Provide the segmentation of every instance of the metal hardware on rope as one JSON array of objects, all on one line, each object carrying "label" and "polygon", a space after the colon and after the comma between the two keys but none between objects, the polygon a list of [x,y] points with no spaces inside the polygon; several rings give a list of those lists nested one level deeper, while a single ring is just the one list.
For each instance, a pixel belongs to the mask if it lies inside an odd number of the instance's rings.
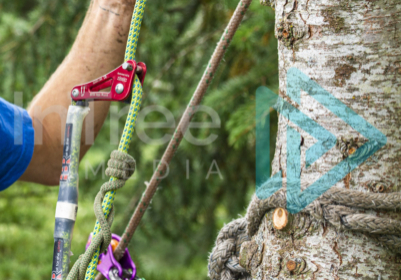
[{"label": "metal hardware on rope", "polygon": [[[115,234],[112,234],[112,242],[108,247],[106,252],[102,253],[99,257],[99,263],[96,269],[105,276],[109,280],[119,279],[134,280],[136,277],[136,267],[129,253],[127,248],[122,258],[119,263],[113,256],[113,252],[120,241],[121,237]],[[92,235],[90,235],[87,244],[86,249],[91,245]]]},{"label": "metal hardware on rope", "polygon": [[[106,171],[106,175],[111,176],[109,182],[103,185],[95,199],[95,214],[97,219],[93,232],[93,238],[91,244],[86,251],[77,261],[74,265],[67,279],[93,280],[97,273],[97,266],[100,253],[106,249],[110,243],[111,237],[110,227],[113,217],[113,206],[116,190],[124,185],[126,179],[125,172],[118,169],[126,166],[130,166],[130,162],[134,162],[130,156],[126,155],[133,136],[137,117],[142,101],[142,87],[146,71],[146,65],[142,63],[135,63],[135,56],[141,24],[143,16],[146,0],[137,0],[135,5],[128,38],[125,55],[124,62],[119,68],[92,82],[74,87],[71,93],[73,104],[83,104],[87,105],[87,100],[109,100],[126,101],[130,102],[130,106],[124,129],[117,152],[113,153],[109,165],[118,164],[112,167],[117,169]],[[98,92],[102,89],[111,86],[110,93]],[[121,159],[128,160],[121,163]],[[68,269],[68,260],[66,265]]]},{"label": "metal hardware on rope", "polygon": [[[71,94],[73,105],[68,109],[62,164],[62,171],[60,177],[60,186],[56,214],[54,236],[54,248],[52,274],[52,279],[56,279],[59,277],[65,278],[68,272],[69,256],[71,245],[72,234],[78,207],[78,177],[79,155],[82,126],[85,116],[89,113],[88,101],[104,100],[125,102],[129,100],[134,77],[137,72],[140,84],[143,84],[146,73],[146,65],[141,62],[138,63],[133,60],[128,60],[119,67],[107,74],[91,82],[76,86],[72,89]],[[108,87],[112,87],[110,92],[101,92],[99,91]],[[136,101],[136,105],[140,102]]]},{"label": "metal hardware on rope", "polygon": [[[128,60],[120,66],[112,71],[90,82],[75,86],[72,90],[71,95],[72,101],[89,100],[95,100],[118,101],[129,102],[132,87],[135,74],[137,74],[142,87],[145,78],[147,69],[145,64],[141,62],[137,62],[133,60]],[[102,92],[101,90],[109,87],[111,88],[110,92]]]},{"label": "metal hardware on rope", "polygon": [[[97,268],[98,260],[101,250],[108,246],[111,238],[110,234],[102,243],[102,239],[106,237],[104,232],[106,224],[101,225],[100,216],[98,218],[94,227],[93,234],[93,251],[88,249],[84,254],[84,256],[91,257],[90,261],[85,260],[79,267],[80,275],[80,279],[93,280],[97,273]],[[140,79],[136,76],[132,90],[132,94],[130,106],[124,129],[119,146],[118,151],[122,153],[127,153],[133,136],[137,117],[142,101],[142,87]],[[139,34],[146,4],[146,0],[137,0],[135,4],[134,10],[130,26],[130,31],[128,37],[124,61],[135,60],[135,56],[138,42]],[[101,209],[101,217],[108,219],[113,208],[114,201],[116,190],[109,189],[102,198]],[[110,179],[109,183],[113,184],[113,182],[119,178],[112,176]],[[97,197],[102,196],[102,188]],[[68,279],[76,279],[77,274]],[[100,240],[99,244],[95,244],[96,240]],[[125,64],[126,70],[128,70],[129,66]],[[100,243],[102,244],[102,248],[100,248]],[[96,216],[98,214],[95,209]],[[86,274],[82,273],[86,270]],[[74,267],[78,265],[77,262]]]}]

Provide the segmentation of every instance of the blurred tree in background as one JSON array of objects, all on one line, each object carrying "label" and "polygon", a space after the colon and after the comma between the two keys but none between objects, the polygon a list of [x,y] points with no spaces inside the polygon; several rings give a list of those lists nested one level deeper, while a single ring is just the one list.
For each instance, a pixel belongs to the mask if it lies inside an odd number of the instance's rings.
[{"label": "blurred tree in background", "polygon": [[[210,145],[198,146],[184,140],[170,166],[168,177],[163,181],[130,246],[130,250],[139,269],[139,274],[147,279],[207,279],[207,258],[219,229],[232,219],[243,213],[255,189],[255,91],[261,84],[277,91],[277,44],[274,34],[274,12],[254,2],[230,46],[203,103],[217,112],[221,121],[221,128],[190,129],[193,136],[203,140],[212,134],[219,136]],[[144,87],[143,108],[156,105],[164,107],[172,113],[177,124],[206,66],[212,52],[237,4],[237,0],[212,1],[208,0],[174,0],[169,2],[155,0],[148,2],[141,34],[137,59],[147,64],[148,72]],[[0,79],[1,97],[13,103],[13,92],[23,92],[25,108],[68,53],[86,13],[90,1],[66,0],[18,0],[10,1],[0,0]],[[49,279],[52,261],[54,216],[58,189],[18,182],[0,195],[0,279]],[[80,196],[78,217],[74,232],[72,263],[83,252],[86,240],[94,225],[93,200],[102,183],[108,180],[103,171],[111,151],[117,147],[115,140],[119,138],[125,119],[124,104],[113,104],[109,116],[93,146],[80,163]],[[144,182],[151,177],[155,160],[160,159],[166,144],[155,141],[146,144],[137,137],[130,151],[137,161],[137,171],[115,198],[116,214],[112,230],[121,235],[145,187]],[[158,129],[146,128],[145,122],[167,122],[162,113],[152,112],[142,122],[138,122],[138,131],[144,132],[152,139],[158,139],[172,132],[173,128]],[[198,111],[194,121],[211,122],[211,116]],[[110,119],[119,115],[120,130],[116,134],[116,125],[110,125]],[[271,133],[271,156],[274,151],[276,136]],[[276,128],[274,116],[271,120],[273,132]]]}]

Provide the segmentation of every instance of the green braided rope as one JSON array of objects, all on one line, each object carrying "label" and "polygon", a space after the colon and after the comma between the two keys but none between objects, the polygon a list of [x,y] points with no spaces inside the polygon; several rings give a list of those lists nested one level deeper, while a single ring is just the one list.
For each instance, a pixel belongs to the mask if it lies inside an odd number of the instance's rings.
[{"label": "green braided rope", "polygon": [[[132,91],[132,96],[131,103],[125,125],[123,134],[121,138],[118,150],[122,152],[127,153],[133,134],[136,122],[138,112],[140,108],[142,99],[142,86],[137,76],[135,76],[135,82]],[[138,43],[138,39],[146,3],[146,0],[137,0],[134,9],[133,16],[131,21],[130,30],[127,42],[125,57],[124,61],[130,60],[134,60]],[[99,252],[99,246],[93,255],[90,263],[88,265],[85,279],[93,280],[96,275]],[[116,191],[112,190],[107,192],[103,199],[102,208],[106,219],[109,215],[114,202],[115,192]],[[99,219],[94,226],[93,237],[96,237],[102,228]],[[115,177],[111,177],[110,182],[116,179]]]},{"label": "green braided rope", "polygon": [[[142,99],[142,86],[137,76],[135,76],[135,82],[132,91],[132,96],[131,103],[125,125],[123,134],[121,138],[118,150],[122,152],[127,153],[133,134],[136,122],[138,112],[140,108]],[[146,0],[137,0],[135,6],[132,19],[131,21],[130,30],[127,42],[125,57],[124,61],[130,60],[134,60],[136,52],[140,30],[146,3]],[[92,258],[87,267],[85,280],[93,280],[96,275],[99,253],[99,246],[94,253]],[[105,194],[102,204],[103,213],[106,218],[108,217],[114,202],[115,190],[111,190]],[[93,233],[93,237],[96,237],[99,233],[102,227],[98,219],[95,225]],[[111,177],[109,182],[111,182],[117,179],[115,177]]]},{"label": "green braided rope", "polygon": [[[125,184],[125,179],[121,185],[121,180],[118,179],[118,172],[114,174],[108,174],[106,169],[106,175],[111,177],[108,183],[104,184],[95,199],[95,213],[97,220],[92,235],[92,240],[91,244],[83,255],[81,255],[73,267],[67,279],[70,280],[79,278],[81,280],[93,280],[96,275],[99,254],[109,245],[111,237],[110,227],[113,215],[113,206],[116,190],[120,188]],[[135,127],[137,116],[141,105],[142,97],[142,86],[137,76],[135,76],[135,81],[132,90],[132,98],[122,137],[121,138],[118,152],[127,154],[130,145]],[[146,0],[137,0],[135,5],[128,38],[127,43],[124,61],[130,60],[134,60],[138,43],[138,39],[146,3]],[[86,274],[84,277],[84,271],[86,267]],[[100,235],[101,228],[103,232]]]}]

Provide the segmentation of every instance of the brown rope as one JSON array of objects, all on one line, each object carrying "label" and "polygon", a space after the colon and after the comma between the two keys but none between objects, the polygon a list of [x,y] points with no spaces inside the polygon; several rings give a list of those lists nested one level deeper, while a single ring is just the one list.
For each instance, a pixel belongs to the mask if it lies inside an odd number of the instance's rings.
[{"label": "brown rope", "polygon": [[[219,65],[250,4],[253,0],[240,0],[238,5],[219,42],[216,47],[207,67],[175,131],[165,151],[157,169],[153,174],[149,183],[146,188],[141,200],[135,210],[114,253],[116,259],[119,260],[122,256],[139,224],[139,223],[150,203],[152,198],[156,191],[158,186],[166,171],[166,168],[171,161],[188,127],[188,125],[200,104],[203,97],[212,80]],[[100,273],[96,279],[104,279]]]}]

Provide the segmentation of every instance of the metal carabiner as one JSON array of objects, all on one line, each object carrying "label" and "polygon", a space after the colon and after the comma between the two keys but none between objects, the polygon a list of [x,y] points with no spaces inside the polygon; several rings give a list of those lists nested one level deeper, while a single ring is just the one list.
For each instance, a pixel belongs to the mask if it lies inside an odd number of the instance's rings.
[{"label": "metal carabiner", "polygon": [[[129,253],[128,249],[125,249],[125,253],[119,262],[114,258],[113,251],[113,247],[112,242],[108,247],[106,252],[102,253],[99,257],[99,262],[97,268],[98,271],[103,274],[106,279],[111,280],[136,280],[136,267]],[[112,240],[115,240],[114,245],[118,244],[122,238],[116,234],[112,234]],[[91,242],[92,234],[88,238],[86,249],[88,248]]]}]

